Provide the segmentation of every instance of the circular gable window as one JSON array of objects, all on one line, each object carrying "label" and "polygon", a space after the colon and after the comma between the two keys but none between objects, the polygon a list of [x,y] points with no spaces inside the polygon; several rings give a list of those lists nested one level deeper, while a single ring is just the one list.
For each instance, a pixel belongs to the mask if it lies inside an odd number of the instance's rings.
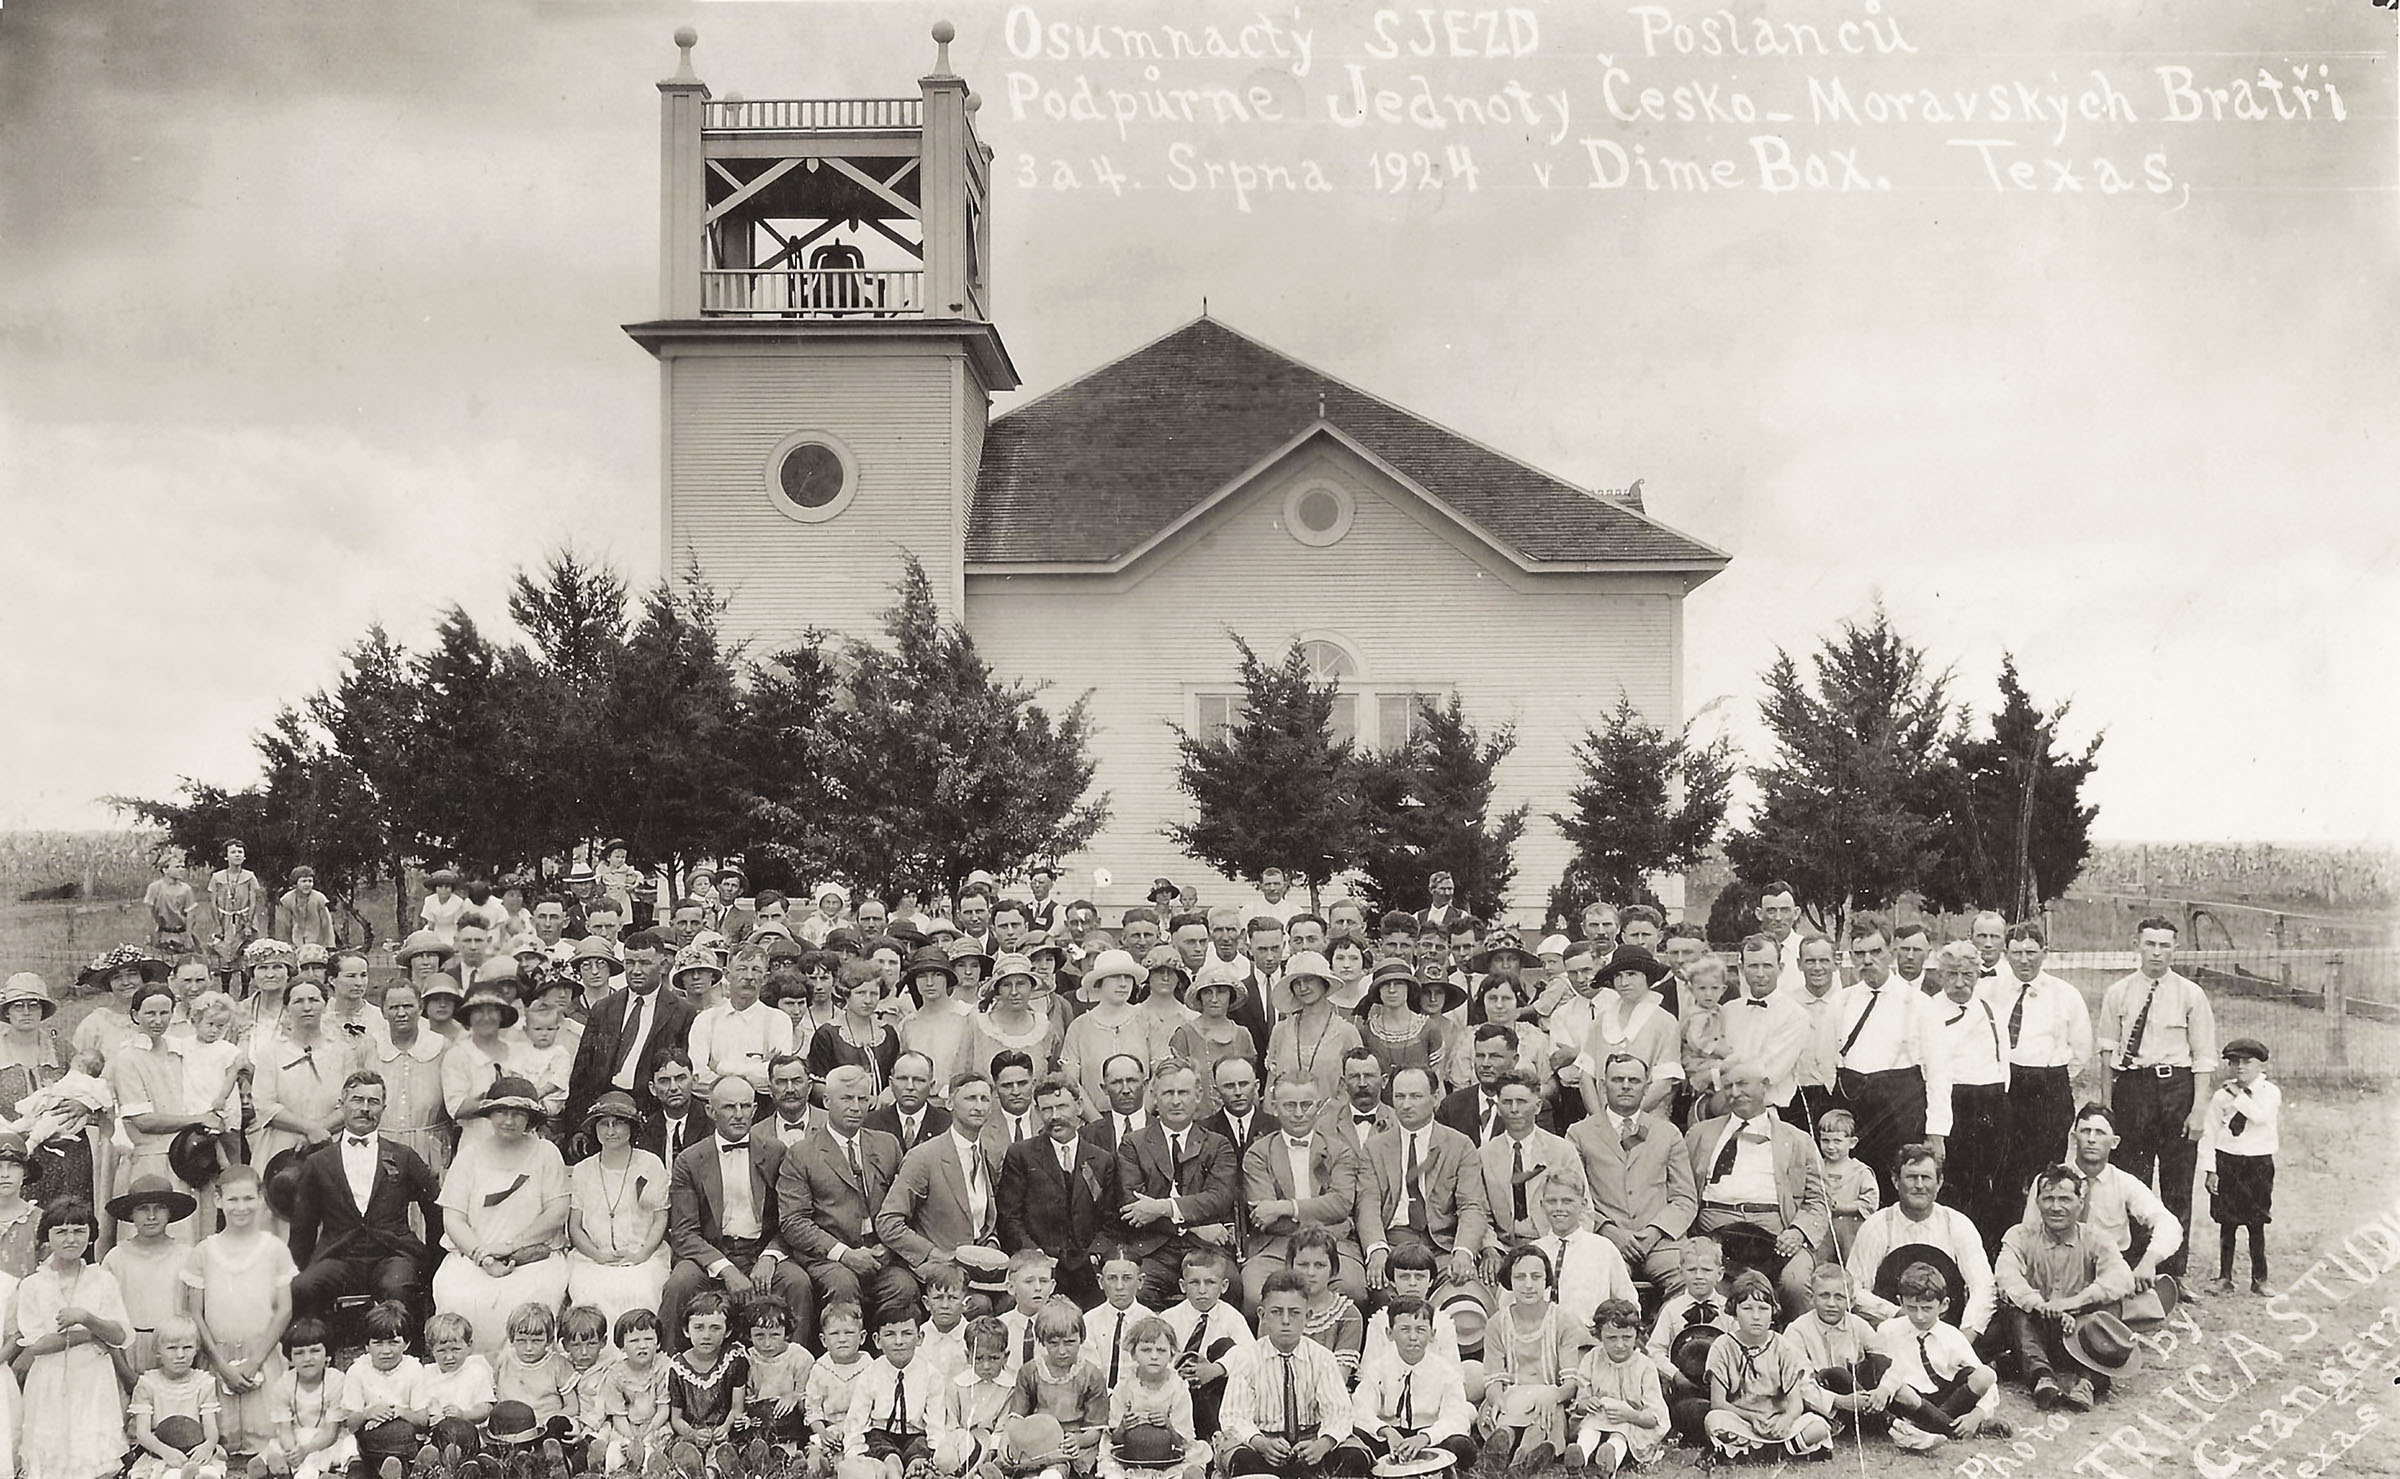
[{"label": "circular gable window", "polygon": [[1354,503],[1348,491],[1329,483],[1312,482],[1299,485],[1288,493],[1284,502],[1283,523],[1288,533],[1302,544],[1318,547],[1330,546],[1344,537],[1349,530],[1354,516]]},{"label": "circular gable window", "polygon": [[838,516],[856,495],[857,471],[854,458],[847,446],[828,434],[812,430],[797,432],[780,442],[768,458],[765,470],[768,501],[780,512],[800,523],[820,523]]}]

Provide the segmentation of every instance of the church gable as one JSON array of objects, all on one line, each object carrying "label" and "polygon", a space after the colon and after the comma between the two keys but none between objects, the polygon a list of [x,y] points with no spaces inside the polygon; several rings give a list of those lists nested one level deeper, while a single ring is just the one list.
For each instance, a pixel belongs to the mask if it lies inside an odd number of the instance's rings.
[{"label": "church gable", "polygon": [[1241,485],[1324,423],[1405,486],[1414,487],[1525,566],[1599,564],[1715,572],[1726,556],[1619,503],[1593,495],[1313,369],[1204,317],[992,423],[986,433],[966,544],[969,563],[1116,566]]}]

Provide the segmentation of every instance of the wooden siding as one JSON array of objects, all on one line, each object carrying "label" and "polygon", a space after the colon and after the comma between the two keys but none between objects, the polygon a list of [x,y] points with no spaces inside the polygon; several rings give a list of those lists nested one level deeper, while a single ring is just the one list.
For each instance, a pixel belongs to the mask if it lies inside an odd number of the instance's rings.
[{"label": "wooden siding", "polygon": [[[667,526],[669,567],[680,576],[692,568],[727,598],[726,631],[763,652],[811,627],[873,636],[891,602],[902,549],[918,553],[946,612],[955,613],[961,598],[961,469],[971,481],[974,461],[956,445],[959,431],[982,420],[964,418],[955,400],[971,383],[954,356],[873,353],[689,354],[668,360]],[[769,505],[765,461],[782,439],[803,427],[827,431],[845,443],[857,460],[858,494],[842,514],[820,525],[796,522]]]},{"label": "wooden siding", "polygon": [[[1114,822],[1087,854],[1066,861],[1065,896],[1091,895],[1091,868],[1108,867],[1115,881],[1098,901],[1111,910],[1136,902],[1154,875],[1200,881],[1204,903],[1248,896],[1179,853],[1158,829],[1187,810],[1176,785],[1173,722],[1189,725],[1194,693],[1233,685],[1236,659],[1226,632],[1239,632],[1264,654],[1278,654],[1294,637],[1334,636],[1358,655],[1361,687],[1457,691],[1479,725],[1515,722],[1520,746],[1499,772],[1500,806],[1532,801],[1535,814],[1519,851],[1512,914],[1537,917],[1567,853],[1545,812],[1562,808],[1574,781],[1573,743],[1625,693],[1658,723],[1677,722],[1681,577],[1633,575],[1527,575],[1359,458],[1320,446],[1300,453],[1119,576],[968,574],[967,616],[980,648],[1000,674],[1050,680],[1059,703],[1092,689],[1100,765],[1096,784],[1113,793]],[[1285,494],[1296,481],[1336,480],[1354,499],[1353,525],[1335,546],[1312,549],[1282,531]]]}]

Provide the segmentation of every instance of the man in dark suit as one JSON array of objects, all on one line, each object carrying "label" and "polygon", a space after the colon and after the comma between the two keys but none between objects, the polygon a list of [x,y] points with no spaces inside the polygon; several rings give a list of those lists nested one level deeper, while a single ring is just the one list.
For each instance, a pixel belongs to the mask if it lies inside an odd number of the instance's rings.
[{"label": "man in dark suit", "polygon": [[873,1092],[867,1071],[851,1064],[834,1069],[824,1080],[823,1113],[805,1139],[785,1149],[776,1181],[776,1200],[786,1249],[805,1262],[820,1307],[843,1299],[859,1303],[873,1329],[883,1315],[908,1309],[918,1295],[916,1280],[897,1252],[885,1246],[874,1222],[900,1169],[902,1154],[895,1136],[863,1127]]},{"label": "man in dark suit", "polygon": [[647,1085],[650,1107],[644,1110],[632,1136],[635,1146],[656,1155],[671,1168],[684,1149],[708,1137],[712,1128],[706,1111],[692,1098],[693,1076],[691,1066],[682,1047],[668,1048],[659,1053]]},{"label": "man in dark suit", "polygon": [[1020,1140],[1040,1137],[1045,1130],[1032,1098],[1040,1075],[1031,1057],[1020,1050],[1005,1049],[993,1055],[990,1066],[995,1101],[981,1137],[996,1167],[1005,1157],[1009,1147]]},{"label": "man in dark suit", "polygon": [[768,1064],[769,1092],[774,1111],[754,1123],[753,1132],[790,1147],[802,1140],[823,1116],[813,1106],[814,1080],[805,1059],[796,1052],[776,1055]]},{"label": "man in dark suit", "polygon": [[1455,903],[1455,882],[1450,872],[1437,871],[1428,878],[1429,907],[1415,916],[1422,930],[1438,932],[1446,938],[1456,924],[1471,917],[1467,911]]},{"label": "man in dark suit", "polygon": [[570,1074],[565,1123],[579,1126],[594,1099],[612,1087],[645,1101],[659,1057],[669,1049],[684,1051],[694,1013],[683,997],[664,987],[666,947],[656,932],[642,931],[625,940],[626,985],[592,1005]]},{"label": "man in dark suit", "polygon": [[919,1051],[903,1052],[893,1063],[889,1080],[894,1102],[870,1111],[863,1127],[893,1135],[899,1142],[904,1155],[949,1129],[951,1111],[929,1103],[935,1066],[931,1057]]},{"label": "man in dark suit", "polygon": [[1052,1255],[1057,1293],[1088,1309],[1101,1300],[1096,1269],[1105,1248],[1117,1238],[1122,1197],[1115,1158],[1081,1133],[1081,1090],[1071,1079],[1055,1074],[1040,1083],[1036,1101],[1048,1132],[1042,1139],[1021,1141],[1010,1148],[1002,1167],[998,1232],[1002,1249],[1012,1254],[1032,1246]]},{"label": "man in dark suit", "polygon": [[[344,1133],[301,1159],[299,1186],[289,1234],[290,1253],[299,1271],[290,1284],[295,1313],[323,1320],[337,1295],[370,1294],[380,1301],[397,1299],[422,1313],[421,1293],[430,1286],[433,1247],[443,1232],[438,1179],[414,1150],[378,1134],[386,1103],[386,1082],[374,1071],[359,1071],[344,1081]],[[422,1240],[409,1228],[409,1209],[419,1211],[425,1235]]]},{"label": "man in dark suit", "polygon": [[737,1306],[758,1286],[770,1286],[791,1311],[790,1338],[805,1345],[813,1334],[813,1290],[808,1276],[791,1260],[779,1238],[775,1188],[784,1147],[751,1132],[757,1098],[747,1082],[730,1074],[712,1086],[708,1106],[714,1132],[688,1146],[672,1163],[667,1237],[674,1259],[658,1309],[669,1350],[684,1348],[682,1311],[692,1296],[706,1288],[722,1288]]},{"label": "man in dark suit", "polygon": [[1238,1161],[1230,1141],[1193,1123],[1199,1095],[1198,1067],[1189,1058],[1173,1057],[1162,1060],[1151,1074],[1152,1121],[1117,1152],[1126,1236],[1122,1247],[1142,1264],[1142,1301],[1152,1310],[1163,1310],[1178,1301],[1183,1256],[1194,1249],[1231,1250],[1231,1219],[1237,1212]]},{"label": "man in dark suit", "polygon": [[1111,1054],[1102,1065],[1102,1089],[1108,1100],[1108,1112],[1085,1127],[1082,1133],[1096,1145],[1113,1156],[1119,1153],[1120,1144],[1146,1127],[1152,1117],[1146,1106],[1150,1067],[1141,1057],[1128,1053]]},{"label": "man in dark suit", "polygon": [[1204,1127],[1229,1140],[1239,1158],[1255,1141],[1278,1131],[1274,1118],[1259,1102],[1261,1082],[1257,1064],[1245,1058],[1226,1058],[1211,1065],[1211,1076],[1219,1108],[1201,1121]]},{"label": "man in dark suit", "polygon": [[[970,1284],[969,1314],[989,1312],[1004,1264],[997,1245],[998,1187],[1001,1160],[983,1139],[994,1101],[992,1085],[973,1071],[961,1074],[950,1087],[952,1112],[948,1126],[907,1153],[877,1213],[876,1228],[886,1247],[896,1253],[921,1280],[934,1265],[958,1261]],[[959,1260],[959,1248],[984,1250]]]},{"label": "man in dark suit", "polygon": [[1457,1090],[1444,1099],[1436,1115],[1437,1122],[1452,1128],[1479,1145],[1502,1132],[1498,1095],[1501,1076],[1517,1064],[1518,1045],[1514,1029],[1504,1024],[1486,1022],[1475,1029],[1472,1060],[1477,1083]]}]

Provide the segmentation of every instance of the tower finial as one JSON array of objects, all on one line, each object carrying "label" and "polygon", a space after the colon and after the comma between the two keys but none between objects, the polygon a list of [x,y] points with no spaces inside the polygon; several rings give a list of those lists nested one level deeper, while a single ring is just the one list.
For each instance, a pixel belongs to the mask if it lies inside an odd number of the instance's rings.
[{"label": "tower finial", "polygon": [[1319,405],[1318,409],[1319,421],[1326,420],[1326,394],[1321,390],[1319,396]]},{"label": "tower finial", "polygon": [[932,37],[937,43],[937,57],[934,74],[940,76],[952,75],[947,47],[955,38],[956,32],[955,27],[948,19],[935,22],[931,30]]},{"label": "tower finial", "polygon": [[693,27],[686,25],[676,29],[672,38],[680,50],[678,70],[672,81],[678,83],[695,83],[699,81],[693,68],[692,51],[698,40],[697,32]]},{"label": "tower finial", "polygon": [[1201,316],[1204,318],[1208,317],[1209,312],[1207,296],[1203,294]]}]

